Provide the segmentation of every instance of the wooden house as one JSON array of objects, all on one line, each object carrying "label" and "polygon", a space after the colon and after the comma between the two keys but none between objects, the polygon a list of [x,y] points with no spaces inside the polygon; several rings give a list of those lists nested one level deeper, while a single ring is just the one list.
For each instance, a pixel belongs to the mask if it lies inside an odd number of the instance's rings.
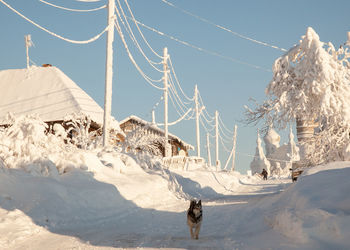
[{"label": "wooden house", "polygon": [[[144,131],[144,134],[151,134],[158,135],[162,137],[165,135],[165,132],[153,123],[143,120],[136,116],[133,115],[126,118],[120,122],[120,127],[126,135],[131,132],[140,129]],[[189,155],[188,152],[190,150],[194,150],[193,146],[185,142],[178,137],[170,133],[169,133],[168,137],[171,148],[172,156],[182,156],[186,157]],[[159,148],[162,153],[163,157],[165,156],[164,144],[159,144]]]},{"label": "wooden house", "polygon": [[[91,119],[90,130],[102,130],[104,110],[83,90],[72,80],[59,69],[50,65],[43,65],[43,67],[32,66],[24,69],[12,69],[0,71],[0,126],[4,126],[8,125],[7,114],[11,113],[16,116],[36,114],[45,122],[50,125],[58,123],[63,124],[69,114],[77,114],[89,117]],[[111,126],[112,129],[118,137],[123,138],[124,134],[120,129],[118,122],[112,117]]]}]

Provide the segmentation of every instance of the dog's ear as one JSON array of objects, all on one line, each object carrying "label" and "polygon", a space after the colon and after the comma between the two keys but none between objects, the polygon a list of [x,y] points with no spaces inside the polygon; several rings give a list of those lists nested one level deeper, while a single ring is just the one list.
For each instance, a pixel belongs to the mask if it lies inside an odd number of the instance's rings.
[{"label": "dog's ear", "polygon": [[199,200],[198,202],[198,206],[199,204],[201,207],[202,203],[201,205],[201,200]]},{"label": "dog's ear", "polygon": [[190,205],[191,209],[192,208],[195,206],[196,202],[195,200],[191,200]]}]

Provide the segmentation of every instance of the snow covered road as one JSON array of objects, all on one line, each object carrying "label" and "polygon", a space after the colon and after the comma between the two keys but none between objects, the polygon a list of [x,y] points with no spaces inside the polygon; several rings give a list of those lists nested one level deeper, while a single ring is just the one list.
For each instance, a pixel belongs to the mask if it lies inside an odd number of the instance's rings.
[{"label": "snow covered road", "polygon": [[[264,181],[256,177],[245,176],[238,173],[216,172],[207,169],[179,170],[171,170],[158,167],[143,168],[129,157],[125,162],[126,166],[121,172],[111,167],[105,167],[94,153],[89,152],[79,156],[79,161],[85,163],[61,175],[47,176],[38,175],[17,169],[0,169],[0,249],[26,249],[30,250],[65,249],[245,249],[350,249],[350,199],[347,195],[350,185],[347,179],[350,174],[350,162],[338,163],[313,168],[295,183],[291,183],[290,179],[271,179]],[[186,212],[191,198],[202,199],[203,207],[203,221],[198,240],[191,240],[186,221]]]},{"label": "snow covered road", "polygon": [[[243,212],[250,204],[266,197],[280,192],[281,188],[284,188],[285,184],[271,181],[270,183],[259,183],[252,185],[248,185],[235,195],[222,195],[218,194],[217,198],[203,199],[203,208],[204,218],[199,239],[198,241],[190,240],[189,231],[186,224],[186,210],[188,207],[188,202],[180,201],[165,205],[169,209],[176,212],[168,212],[151,209],[145,209],[137,208],[124,213],[108,222],[101,225],[96,225],[90,229],[81,236],[84,241],[89,240],[90,244],[101,246],[105,246],[127,248],[173,248],[196,249],[232,249],[236,248],[241,249],[244,245],[241,240],[242,234],[240,227],[244,225],[250,216]],[[165,209],[165,207],[159,207],[159,209]]]},{"label": "snow covered road", "polygon": [[[242,248],[242,227],[248,219],[244,211],[253,203],[280,192],[287,185],[278,181],[272,181],[242,184],[233,193],[231,182],[227,180],[228,173],[221,174],[204,171],[173,172],[155,171],[145,171],[135,167],[125,175],[116,174],[108,170],[96,172],[94,177],[82,171],[74,171],[58,179],[54,179],[46,177],[36,177],[20,172],[13,171],[1,174],[1,187],[8,190],[7,194],[1,196],[1,210],[3,219],[0,224],[0,246],[5,249],[68,249],[131,248],[148,248],[225,249]],[[203,206],[204,218],[199,240],[195,241],[190,239],[186,221],[186,212],[189,203],[186,199],[187,196],[203,199]],[[202,186],[201,182],[207,182],[210,186]],[[19,188],[18,183],[22,184]]]}]

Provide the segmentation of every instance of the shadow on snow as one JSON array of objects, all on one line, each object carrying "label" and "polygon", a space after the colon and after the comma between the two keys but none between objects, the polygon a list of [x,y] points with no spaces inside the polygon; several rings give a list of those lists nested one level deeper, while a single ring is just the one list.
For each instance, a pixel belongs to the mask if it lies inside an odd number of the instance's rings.
[{"label": "shadow on snow", "polygon": [[75,237],[92,245],[112,247],[149,247],[153,248],[168,247],[188,247],[195,246],[199,241],[190,240],[186,219],[185,211],[179,213],[140,208],[133,202],[125,199],[114,185],[97,181],[91,173],[84,171],[76,170],[55,178],[31,175],[23,171],[13,169],[0,173],[0,190],[7,190],[0,193],[0,207],[9,211],[20,210],[32,219],[35,224],[44,227],[51,232]]},{"label": "shadow on snow", "polygon": [[[205,235],[205,229],[199,241],[190,240],[186,219],[185,211],[179,213],[140,208],[133,202],[125,199],[114,185],[101,182],[95,179],[92,173],[80,170],[75,170],[55,178],[39,176],[33,176],[20,170],[8,170],[0,174],[0,190],[6,190],[7,193],[0,193],[0,206],[9,211],[17,209],[22,211],[31,218],[34,223],[54,233],[72,236],[96,246],[121,247],[148,247],[155,248],[168,247],[195,248],[199,246],[204,249],[219,240],[217,236],[209,236],[215,232]],[[182,188],[184,193],[193,197],[201,198],[206,201],[240,202],[249,200],[253,197],[261,197],[265,194],[225,195],[219,194],[209,187],[201,188],[197,182],[173,173],[169,171],[170,181],[177,182]],[[208,207],[208,216],[215,213],[215,207]]]}]

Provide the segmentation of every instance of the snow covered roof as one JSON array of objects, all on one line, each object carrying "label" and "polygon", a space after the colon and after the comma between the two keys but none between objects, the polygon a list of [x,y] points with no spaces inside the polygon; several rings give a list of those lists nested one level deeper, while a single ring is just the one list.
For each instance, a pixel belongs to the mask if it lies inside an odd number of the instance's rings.
[{"label": "snow covered roof", "polygon": [[[128,117],[119,122],[121,123],[119,124],[123,124],[130,120],[133,120],[139,123],[149,127],[149,128],[158,132],[161,134],[165,134],[164,130],[158,127],[154,124],[150,122],[144,120],[134,115],[132,115]],[[192,144],[187,143],[178,137],[170,133],[168,133],[169,138],[173,140],[176,140],[183,144],[186,148],[193,150],[194,150],[194,146],[190,145]]]},{"label": "snow covered roof", "polygon": [[[103,116],[104,112],[102,108],[85,92],[72,80],[59,69],[56,67],[41,67],[33,66],[28,69],[12,69],[0,71],[0,124],[6,124],[6,115],[10,112],[16,115],[38,114],[43,121],[57,121],[64,120],[65,117],[73,113],[88,115],[91,119],[99,125],[103,125]],[[118,122],[113,119],[112,126],[118,129],[119,125]]]}]

